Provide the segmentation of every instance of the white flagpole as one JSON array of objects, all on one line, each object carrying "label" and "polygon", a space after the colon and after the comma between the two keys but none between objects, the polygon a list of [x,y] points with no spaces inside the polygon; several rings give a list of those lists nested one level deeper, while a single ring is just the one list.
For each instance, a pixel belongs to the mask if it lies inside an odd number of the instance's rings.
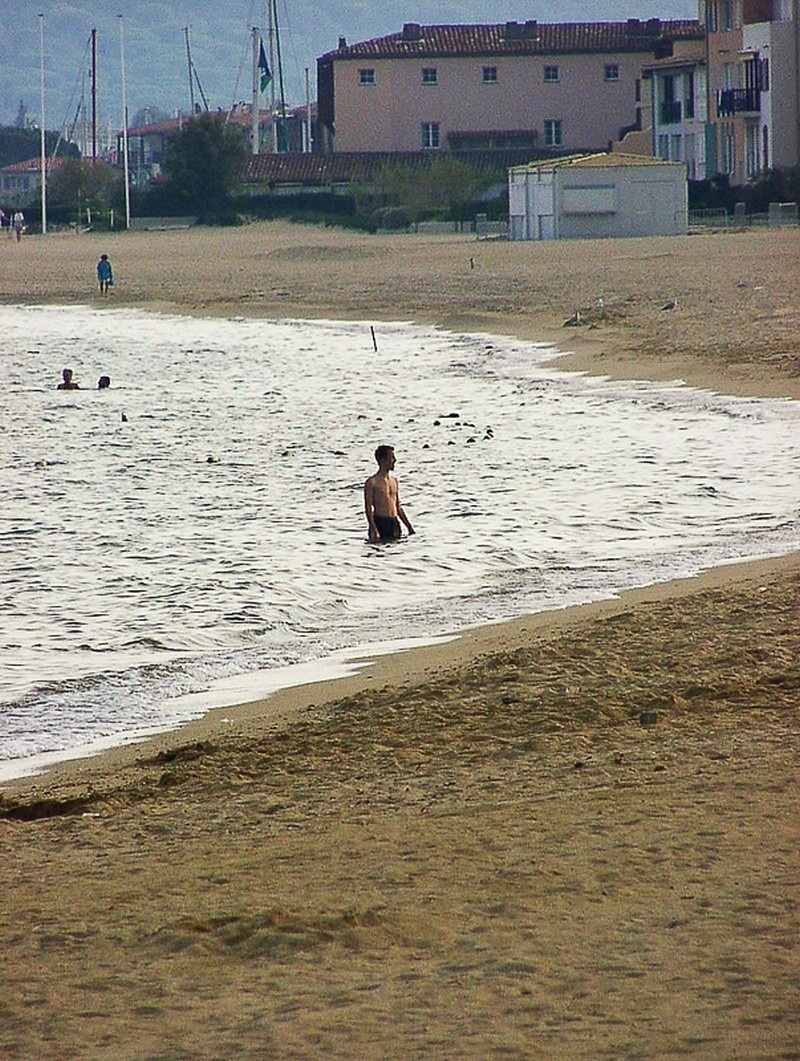
[{"label": "white flagpole", "polygon": [[278,149],[277,130],[275,115],[276,108],[275,83],[275,29],[273,11],[273,0],[268,0],[268,29],[269,51],[269,63],[271,76],[270,85],[270,116],[271,130],[272,152],[276,154]]},{"label": "white flagpole", "polygon": [[260,76],[259,65],[261,37],[258,27],[253,26],[252,31],[252,43],[253,61],[252,84],[251,127],[251,154],[256,156],[259,152],[259,114],[260,92]]},{"label": "white flagpole", "polygon": [[122,96],[122,130],[123,152],[123,162],[125,193],[125,227],[129,230],[131,220],[128,136],[128,113],[125,60],[123,16],[119,14],[120,42],[121,82]]},{"label": "white flagpole", "polygon": [[47,182],[46,159],[45,101],[44,30],[44,14],[38,14],[40,34],[40,155],[41,177],[41,221],[42,235],[47,235],[46,186]]}]

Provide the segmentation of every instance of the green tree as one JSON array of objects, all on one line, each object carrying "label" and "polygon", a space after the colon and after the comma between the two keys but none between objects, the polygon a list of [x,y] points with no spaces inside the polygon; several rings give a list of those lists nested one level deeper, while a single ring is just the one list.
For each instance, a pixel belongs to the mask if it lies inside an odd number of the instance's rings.
[{"label": "green tree", "polygon": [[222,216],[230,209],[233,194],[240,179],[247,154],[246,140],[238,127],[226,123],[224,116],[206,113],[187,121],[182,130],[168,145],[164,170],[176,193],[190,211],[196,212],[201,220],[213,220]]},{"label": "green tree", "polygon": [[93,224],[107,223],[110,209],[114,207],[121,209],[123,188],[122,177],[106,163],[69,158],[54,171],[48,182],[48,199],[52,205],[66,207],[83,224],[87,219],[87,210],[91,211]]},{"label": "green tree", "polygon": [[418,165],[414,167],[400,163],[384,166],[375,180],[375,188],[385,205],[402,209],[413,219],[434,215],[447,216],[454,215],[466,204],[475,202],[492,185],[502,181],[502,175],[491,172],[480,172],[467,163],[455,158],[444,156],[436,156],[427,164]]}]

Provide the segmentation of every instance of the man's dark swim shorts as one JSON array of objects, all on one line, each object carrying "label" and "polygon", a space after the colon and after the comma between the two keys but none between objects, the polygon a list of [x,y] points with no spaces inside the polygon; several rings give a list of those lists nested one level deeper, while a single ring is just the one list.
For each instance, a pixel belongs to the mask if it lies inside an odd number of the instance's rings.
[{"label": "man's dark swim shorts", "polygon": [[380,540],[385,541],[395,540],[401,538],[401,528],[399,520],[393,517],[387,517],[375,515],[374,519]]}]

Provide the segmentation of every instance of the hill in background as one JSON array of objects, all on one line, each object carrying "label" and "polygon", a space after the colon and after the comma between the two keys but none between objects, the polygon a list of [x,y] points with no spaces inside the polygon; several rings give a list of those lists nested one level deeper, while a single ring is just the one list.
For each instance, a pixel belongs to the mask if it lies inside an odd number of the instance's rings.
[{"label": "hill in background", "polygon": [[[129,112],[130,119],[147,106],[172,115],[177,109],[190,110],[184,27],[189,25],[193,60],[211,108],[228,108],[233,101],[249,99],[251,91],[250,26],[266,27],[265,4],[246,0],[124,0],[114,5],[101,5],[95,0],[42,0],[35,5],[12,0],[0,0],[0,125],[13,124],[23,100],[30,118],[38,121],[40,109],[39,76],[39,10],[45,15],[46,126],[58,130],[73,123],[83,94],[89,100],[90,30],[98,29],[98,114],[102,129],[121,128],[119,17],[123,13]],[[342,34],[351,42],[398,31],[407,20],[431,23],[502,22],[506,20],[575,21],[655,17],[672,18],[697,17],[695,0],[645,0],[637,3],[624,0],[542,0],[536,4],[525,0],[429,0],[425,5],[416,0],[327,0],[323,2],[278,0],[287,102],[297,104],[305,102],[305,67],[310,68],[312,98],[316,96],[315,63],[317,56],[335,48]]]}]

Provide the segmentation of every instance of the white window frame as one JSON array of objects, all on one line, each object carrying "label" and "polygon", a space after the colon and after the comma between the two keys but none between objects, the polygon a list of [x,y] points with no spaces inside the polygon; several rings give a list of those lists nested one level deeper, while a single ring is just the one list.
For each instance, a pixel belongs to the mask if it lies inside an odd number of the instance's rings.
[{"label": "white window frame", "polygon": [[561,119],[544,119],[544,138],[546,147],[559,147],[563,146],[563,123]]},{"label": "white window frame", "polygon": [[359,85],[364,86],[376,85],[376,72],[374,68],[361,68],[359,71]]},{"label": "white window frame", "polygon": [[560,81],[560,71],[558,65],[546,65],[543,69],[543,79],[544,83],[556,83]]},{"label": "white window frame", "polygon": [[423,67],[421,73],[421,83],[424,85],[438,85],[438,72],[436,67]]},{"label": "white window frame", "polygon": [[421,145],[423,150],[435,150],[440,149],[441,145],[440,122],[423,122],[421,125]]}]

